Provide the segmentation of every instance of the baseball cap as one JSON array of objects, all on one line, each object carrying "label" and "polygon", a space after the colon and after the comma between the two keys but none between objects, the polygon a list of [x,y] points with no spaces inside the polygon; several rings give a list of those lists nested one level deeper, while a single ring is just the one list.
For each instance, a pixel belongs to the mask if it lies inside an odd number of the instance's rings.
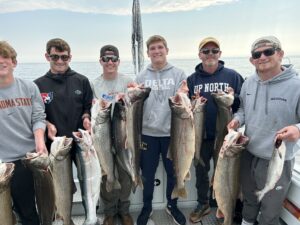
[{"label": "baseball cap", "polygon": [[282,49],[280,41],[274,36],[266,36],[259,38],[255,40],[251,47],[251,52],[255,51],[258,48],[266,46],[271,46],[275,48],[276,49]]},{"label": "baseball cap", "polygon": [[114,55],[118,57],[119,57],[119,52],[117,48],[118,47],[116,47],[112,45],[106,45],[102,47],[100,51],[100,57],[107,55],[105,54],[107,50],[108,51],[113,52]]},{"label": "baseball cap", "polygon": [[213,43],[217,45],[218,47],[219,48],[220,48],[220,44],[218,40],[213,37],[208,37],[204,38],[200,43],[199,46],[199,50],[200,50],[208,43]]}]

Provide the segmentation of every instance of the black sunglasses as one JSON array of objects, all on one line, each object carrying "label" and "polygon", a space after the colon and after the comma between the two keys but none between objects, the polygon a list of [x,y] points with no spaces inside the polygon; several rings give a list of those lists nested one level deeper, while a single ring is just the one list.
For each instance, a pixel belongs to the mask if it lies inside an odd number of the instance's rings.
[{"label": "black sunglasses", "polygon": [[217,54],[221,51],[219,50],[221,49],[215,48],[211,49],[201,49],[200,52],[206,55],[207,55],[211,52],[213,54]]},{"label": "black sunglasses", "polygon": [[252,52],[252,58],[255,59],[259,59],[263,53],[265,56],[270,56],[274,55],[274,54],[277,49],[273,48],[269,48],[267,49],[266,49],[262,51],[260,51]]},{"label": "black sunglasses", "polygon": [[107,63],[107,61],[108,63],[110,59],[112,62],[117,62],[119,59],[119,57],[113,55],[111,56],[103,56],[101,57],[102,61]]},{"label": "black sunglasses", "polygon": [[68,61],[70,57],[69,55],[62,55],[52,54],[54,55],[49,55],[49,57],[50,57],[52,61],[58,61],[59,59],[59,58],[63,61]]}]

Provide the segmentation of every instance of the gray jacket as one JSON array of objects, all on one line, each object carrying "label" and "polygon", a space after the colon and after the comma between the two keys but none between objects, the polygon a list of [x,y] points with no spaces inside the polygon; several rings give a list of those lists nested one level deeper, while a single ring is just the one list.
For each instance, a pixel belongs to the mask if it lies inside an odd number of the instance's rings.
[{"label": "gray jacket", "polygon": [[[286,126],[295,125],[300,129],[300,79],[296,71],[290,66],[283,66],[283,71],[273,78],[266,81],[261,81],[257,73],[247,79],[244,83],[241,90],[240,97],[241,102],[239,110],[234,116],[240,123],[240,125],[245,124],[245,133],[250,139],[249,145],[247,146],[247,150],[257,157],[267,159],[271,158],[274,147],[274,139],[277,131]],[[293,159],[298,149],[293,146],[295,146],[296,142],[287,142],[286,160]]]},{"label": "gray jacket", "polygon": [[143,123],[142,134],[146,135],[151,136],[159,137],[170,136],[170,132],[171,112],[168,101],[168,98],[175,95],[177,90],[180,86],[182,81],[186,79],[186,76],[183,70],[177,68],[168,63],[164,68],[158,71],[154,70],[151,65],[147,65],[149,66],[137,76],[136,81],[138,83],[144,83],[146,87],[151,87],[151,91],[149,96],[145,102],[144,106]]}]

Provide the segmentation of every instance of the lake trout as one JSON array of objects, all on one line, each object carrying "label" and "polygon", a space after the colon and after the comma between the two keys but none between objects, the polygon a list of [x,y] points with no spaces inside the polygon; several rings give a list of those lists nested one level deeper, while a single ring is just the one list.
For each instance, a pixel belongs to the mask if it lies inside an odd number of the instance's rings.
[{"label": "lake trout", "polygon": [[85,211],[85,220],[83,225],[100,225],[100,222],[98,222],[96,211],[96,207],[98,202],[100,191],[101,174],[101,170],[97,154],[92,143],[92,139],[88,131],[83,130],[79,128],[79,132],[73,132],[74,140],[77,145],[76,150],[76,159],[78,175],[78,178],[80,182],[82,200]]}]

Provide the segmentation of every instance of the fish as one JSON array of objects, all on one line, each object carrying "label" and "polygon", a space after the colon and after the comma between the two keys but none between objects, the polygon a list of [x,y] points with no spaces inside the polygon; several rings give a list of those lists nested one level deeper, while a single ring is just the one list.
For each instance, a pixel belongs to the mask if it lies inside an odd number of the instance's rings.
[{"label": "fish", "polygon": [[223,144],[224,139],[228,132],[227,129],[227,125],[231,120],[232,116],[232,112],[231,107],[234,101],[234,93],[233,89],[229,87],[227,92],[226,92],[219,90],[217,92],[211,93],[212,96],[217,106],[217,110],[216,129],[216,134],[214,146],[213,158],[214,164],[214,169],[216,166],[219,153],[219,152]]},{"label": "fish", "polygon": [[65,136],[60,136],[58,137],[54,137],[54,140],[51,145],[50,150],[49,159],[50,157],[50,168],[53,178],[55,198],[56,214],[56,219],[59,219],[63,221],[63,225],[75,225],[71,218],[73,195],[72,191],[73,187],[73,181],[72,164],[70,152],[72,145],[73,138],[68,138]]},{"label": "fish", "polygon": [[[132,151],[130,151],[126,146],[127,134],[126,125],[127,121],[126,116],[125,95],[121,94],[116,96],[117,97],[114,108],[112,121],[112,125],[113,147],[115,148],[116,154],[116,158],[119,163],[119,164],[130,176],[133,182],[135,178],[134,169],[132,165],[133,160],[132,159]],[[134,188],[133,186],[133,190],[134,192]]]},{"label": "fish", "polygon": [[128,87],[125,97],[126,117],[127,122],[126,123],[126,130],[127,136],[126,143],[126,147],[130,152],[128,154],[130,158],[130,165],[133,171],[134,176],[133,177],[133,192],[135,192],[136,187],[139,186],[143,189],[143,183],[141,178],[140,169],[140,152],[142,148],[141,143],[142,124],[143,114],[143,108],[144,102],[148,97],[151,91],[151,87],[145,87],[143,83],[139,85],[135,83],[131,83]]},{"label": "fish", "polygon": [[205,120],[205,108],[207,100],[207,99],[201,96],[197,93],[192,101],[192,107],[194,120],[195,128],[195,148],[194,165],[198,165],[199,162],[204,168],[205,164],[201,156],[201,148],[204,134]]},{"label": "fish", "polygon": [[50,164],[50,160],[47,154],[42,154],[35,152],[28,152],[25,158],[22,159],[22,161],[32,172],[34,180],[34,187],[35,191],[36,201],[40,223],[42,225],[52,225],[55,213],[55,200],[54,185],[52,175],[49,168]]},{"label": "fish", "polygon": [[96,212],[96,208],[98,201],[100,192],[101,174],[101,170],[97,154],[92,142],[92,138],[88,131],[83,130],[79,128],[78,132],[73,132],[74,140],[77,145],[75,152],[75,156],[78,174],[78,178],[80,183],[82,200],[85,211],[85,220],[83,225],[100,225],[100,222],[98,220]]},{"label": "fish", "polygon": [[114,160],[115,154],[112,147],[112,135],[111,113],[112,103],[104,100],[100,99],[95,102],[92,108],[91,125],[92,126],[91,133],[93,144],[96,151],[102,172],[102,176],[107,176],[106,185],[106,189],[109,193],[114,189],[119,189],[121,188],[116,172]]},{"label": "fish", "polygon": [[267,173],[267,177],[265,185],[263,189],[258,191],[256,191],[257,198],[259,203],[265,195],[267,193],[275,187],[282,174],[283,169],[284,165],[286,150],[286,146],[285,142],[279,139],[276,139],[271,159],[269,162]]},{"label": "fish", "polygon": [[[187,198],[187,192],[185,188],[185,181],[190,179],[190,168],[195,152],[195,130],[194,119],[192,109],[191,102],[186,93],[182,92],[177,92],[175,96],[169,98],[169,105],[171,109],[171,117],[170,140],[170,144],[167,156],[173,163],[174,171],[176,179],[176,183],[171,195],[171,198],[179,198],[177,197]],[[186,85],[185,81],[182,85]]]},{"label": "fish", "polygon": [[[215,171],[213,183],[214,196],[215,196],[218,205],[218,209],[222,212],[224,216],[224,221],[223,225],[233,225],[233,218],[235,209],[235,205],[240,193],[240,159],[241,153],[246,147],[249,142],[249,138],[243,135],[239,132],[233,130],[229,130],[228,134],[226,135],[222,146],[220,151]],[[236,150],[239,149],[239,151]]]},{"label": "fish", "polygon": [[15,164],[13,163],[1,163],[0,161],[0,217],[1,225],[12,225],[16,224],[16,223],[12,208],[12,203],[10,187],[10,182],[14,172]]}]

